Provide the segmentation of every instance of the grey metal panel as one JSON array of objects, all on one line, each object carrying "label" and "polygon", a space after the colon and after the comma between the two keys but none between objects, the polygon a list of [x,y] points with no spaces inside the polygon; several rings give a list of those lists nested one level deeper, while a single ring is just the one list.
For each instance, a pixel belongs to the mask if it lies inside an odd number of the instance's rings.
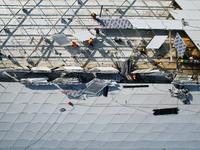
[{"label": "grey metal panel", "polygon": [[123,124],[125,123],[121,124],[120,129],[119,127],[118,132],[119,132],[122,133],[120,132],[132,133],[135,129],[137,126],[136,124],[129,123]]},{"label": "grey metal panel", "polygon": [[11,103],[15,100],[15,98],[17,95],[17,93],[2,93],[0,97],[0,102]]},{"label": "grey metal panel", "polygon": [[31,122],[34,123],[45,123],[48,119],[50,116],[50,114],[41,114],[39,115],[35,115],[35,116]]},{"label": "grey metal panel", "polygon": [[16,121],[14,122],[17,123],[25,123],[30,122],[35,115],[33,114],[20,114]]},{"label": "grey metal panel", "polygon": [[63,121],[63,123],[76,123],[81,119],[82,115],[78,114],[69,114],[71,115],[67,115],[67,116]]},{"label": "grey metal panel", "polygon": [[31,132],[37,132],[41,129],[44,124],[42,123],[31,123],[31,125],[30,123],[24,131]]},{"label": "grey metal panel", "polygon": [[96,136],[98,136],[99,133],[96,133],[86,132],[84,133],[83,133],[81,137],[80,136],[79,141],[93,141],[94,140]]},{"label": "grey metal panel", "polygon": [[[41,90],[36,89],[32,89],[33,96],[35,95],[33,99],[26,95],[28,99],[34,100],[35,103],[31,102],[28,105],[24,98],[20,103],[16,103],[16,98],[13,103],[6,105],[6,108],[11,105],[7,113],[7,109],[2,109],[3,114],[0,120],[0,136],[3,140],[0,147],[8,148],[14,144],[14,148],[21,148],[27,146],[27,143],[32,143],[46,133],[46,134],[41,140],[31,147],[31,149],[35,148],[48,149],[52,148],[61,149],[78,149],[78,148],[93,149],[148,149],[152,150],[164,148],[173,149],[191,149],[189,148],[198,149],[200,138],[199,132],[200,126],[200,115],[194,111],[200,111],[199,104],[199,92],[195,91],[191,91],[193,98],[192,105],[186,105],[171,96],[168,90],[172,85],[151,85],[147,88],[135,89],[122,89],[113,95],[109,93],[108,97],[90,98],[89,96],[85,101],[70,100],[75,104],[73,109],[67,105],[68,99],[63,103],[59,104],[61,101],[56,102],[54,99],[58,94],[58,97],[64,99],[63,93],[58,93],[52,96],[51,100],[47,103],[48,99],[52,94],[46,91],[47,96],[44,96],[42,102],[38,101],[38,99],[41,95],[45,95]],[[177,100],[180,110],[178,115],[152,116],[152,109],[156,108],[175,107],[177,106]],[[67,111],[60,115],[60,112],[57,106],[67,108]],[[121,98],[126,97],[127,103]],[[17,114],[23,110],[23,114]],[[5,104],[5,102],[0,102],[0,104]],[[23,96],[23,92],[19,93]],[[9,142],[6,146],[5,142]],[[15,106],[21,106],[18,108]]]},{"label": "grey metal panel", "polygon": [[16,150],[18,147],[19,150],[22,149],[24,149],[27,145],[28,147],[29,141],[30,140],[24,139],[20,139],[18,140],[14,143],[13,148],[14,146]]},{"label": "grey metal panel", "polygon": [[52,114],[55,110],[57,106],[57,104],[43,104],[39,111],[37,112],[40,113],[47,113]]},{"label": "grey metal panel", "polygon": [[28,93],[19,93],[16,97],[14,103],[18,104],[19,103],[28,103],[33,95],[34,94]]},{"label": "grey metal panel", "polygon": [[148,45],[147,46],[146,48],[149,49],[159,49],[164,42],[168,36],[162,35],[157,36],[159,35],[155,35]]},{"label": "grey metal panel", "polygon": [[57,104],[61,102],[65,96],[66,95],[62,95],[58,93],[54,93],[50,95],[46,101],[46,103]]},{"label": "grey metal panel", "polygon": [[92,142],[87,146],[87,149],[92,149],[90,150],[96,149],[103,148],[103,146],[105,142],[101,141],[102,142],[98,141],[92,140],[94,141],[90,141]]},{"label": "grey metal panel", "polygon": [[9,129],[12,131],[15,131],[20,132],[24,131],[28,124],[29,123],[15,123],[11,125],[13,126]]},{"label": "grey metal panel", "polygon": [[4,138],[6,140],[13,140],[18,139],[18,138],[21,134],[21,132],[12,131],[8,131]]},{"label": "grey metal panel", "polygon": [[33,96],[29,102],[30,103],[44,103],[48,97],[48,95],[47,94],[43,94],[37,93],[33,95]]},{"label": "grey metal panel", "polygon": [[114,133],[118,131],[122,124],[118,124],[110,123],[106,125],[104,129],[103,127],[103,130],[100,132],[105,133]]},{"label": "grey metal panel", "polygon": [[190,21],[197,20],[199,20],[200,19],[200,15],[199,17],[200,13],[199,10],[194,10],[186,11],[188,10],[183,10],[187,15],[190,19],[189,22],[190,25]]},{"label": "grey metal panel", "polygon": [[34,138],[37,133],[37,132],[30,131],[26,131],[24,132],[20,135],[19,139],[27,140],[31,140],[30,141]]},{"label": "grey metal panel", "polygon": [[129,134],[130,133],[116,132],[115,132],[113,136],[108,140],[111,141],[123,141]]},{"label": "grey metal panel", "polygon": [[9,83],[4,92],[11,92],[16,93],[20,92],[20,91],[23,87],[23,85],[22,84],[18,84],[14,83],[16,84],[12,83]]},{"label": "grey metal panel", "polygon": [[8,131],[12,125],[11,123],[7,122],[1,122],[0,125],[0,131]]},{"label": "grey metal panel", "polygon": [[58,147],[60,148],[69,149],[73,147],[73,145],[77,142],[75,141],[63,140],[63,141],[59,143]]},{"label": "grey metal panel", "polygon": [[110,122],[114,116],[110,114],[111,115],[100,115],[96,121],[95,119],[95,123],[100,124],[106,124]]},{"label": "grey metal panel", "polygon": [[94,122],[98,116],[96,115],[83,115],[81,119],[79,121],[80,124],[90,124]]},{"label": "grey metal panel", "polygon": [[91,124],[87,131],[89,132],[96,133],[100,133],[102,130],[103,132],[103,130],[106,126],[106,124],[95,124],[97,123],[93,124],[95,123]]},{"label": "grey metal panel", "polygon": [[12,104],[9,106],[9,110],[8,108],[7,113],[21,113],[24,108],[26,105],[27,104]]},{"label": "grey metal panel", "polygon": [[171,15],[177,20],[181,20],[182,18],[187,19],[191,19],[184,10],[170,10]]},{"label": "grey metal panel", "polygon": [[196,2],[195,0],[191,2],[193,3],[195,7],[192,8],[192,10],[194,10],[196,6],[196,9],[199,10],[200,6],[200,2],[197,0]]},{"label": "grey metal panel", "polygon": [[62,141],[66,135],[66,133],[64,132],[56,132],[54,133],[50,136],[48,140],[53,140]]},{"label": "grey metal panel", "polygon": [[71,131],[74,132],[79,133],[86,132],[90,126],[90,124],[76,124],[74,127],[74,129],[73,127]]},{"label": "grey metal panel", "polygon": [[[76,108],[78,109],[74,109],[73,112],[75,114],[84,114],[88,109],[88,107],[86,107],[83,105],[84,106],[80,105],[77,105]],[[72,110],[72,109],[71,105],[68,110]]]},{"label": "grey metal panel", "polygon": [[34,113],[38,112],[38,111],[42,105],[43,104],[27,104],[23,111],[25,113]]},{"label": "grey metal panel", "polygon": [[44,149],[49,150],[47,149],[51,150],[49,149],[53,150],[51,149],[56,149],[56,148],[60,141],[56,140],[52,140],[50,141],[46,141],[43,145]]},{"label": "grey metal panel", "polygon": [[115,115],[115,116],[110,122],[110,123],[114,123],[119,124],[117,123],[123,124],[121,123],[126,123],[128,119],[129,119],[131,115],[125,114],[127,115],[121,115],[123,114],[119,115]]},{"label": "grey metal panel", "polygon": [[181,8],[185,10],[197,10],[200,8],[196,6],[198,5],[196,4],[200,4],[199,1],[191,0],[176,0],[176,1]]},{"label": "grey metal panel", "polygon": [[166,20],[152,19],[148,19],[142,18],[140,19],[128,19],[130,20],[132,24],[135,29],[154,29],[169,30],[182,30],[182,25],[180,20]]},{"label": "grey metal panel", "polygon": [[1,119],[1,122],[16,122],[14,121],[18,118],[19,114],[13,114],[5,113]]},{"label": "grey metal panel", "polygon": [[197,47],[199,50],[200,48],[200,39],[198,35],[200,34],[200,31],[195,31],[197,30],[194,31],[190,30],[186,30],[187,35],[189,36]]},{"label": "grey metal panel", "polygon": [[0,106],[0,112],[4,112],[8,109],[11,104],[5,104],[7,103],[3,104],[3,102]]},{"label": "grey metal panel", "polygon": [[56,35],[52,35],[52,38],[61,46],[67,46],[72,44],[70,40],[63,34],[54,34]]},{"label": "grey metal panel", "polygon": [[97,137],[94,139],[97,141],[107,141],[112,137],[114,133],[110,132],[106,133],[99,133]]},{"label": "grey metal panel", "polygon": [[71,129],[77,124],[69,123],[64,123],[60,124],[58,128],[56,128],[55,132],[59,132],[68,133],[70,130],[71,132]]},{"label": "grey metal panel", "polygon": [[86,114],[101,114],[104,110],[106,108],[102,107],[91,107],[87,110]]},{"label": "grey metal panel", "polygon": [[67,133],[64,139],[64,140],[73,141],[77,141],[81,136],[81,134],[77,132],[69,132],[68,135]]},{"label": "grey metal panel", "polygon": [[166,28],[163,24],[161,20],[155,20],[151,19],[153,20],[147,20],[146,22],[150,28],[151,29],[165,29]]},{"label": "grey metal panel", "polygon": [[7,131],[0,131],[0,139],[2,140],[5,135],[6,135]]},{"label": "grey metal panel", "polygon": [[13,140],[5,140],[7,139],[0,141],[0,148],[10,149],[8,148],[12,147],[12,145],[13,145],[15,141]]},{"label": "grey metal panel", "polygon": [[110,141],[106,142],[103,146],[102,145],[103,149],[118,149],[118,147],[119,143],[114,141],[110,142],[112,141]]},{"label": "grey metal panel", "polygon": [[102,114],[108,116],[106,115],[110,115],[117,114],[121,109],[121,107],[117,105],[117,107],[116,104],[117,103],[113,103],[113,106],[115,104],[116,107],[110,107],[106,107],[104,111],[103,110]]}]

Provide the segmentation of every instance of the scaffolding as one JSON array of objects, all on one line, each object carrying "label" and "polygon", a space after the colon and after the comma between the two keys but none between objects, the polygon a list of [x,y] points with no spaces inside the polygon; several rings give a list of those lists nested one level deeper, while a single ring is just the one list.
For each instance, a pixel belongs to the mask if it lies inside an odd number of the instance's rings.
[{"label": "scaffolding", "polygon": [[[30,1],[19,1],[3,0],[1,3],[0,15],[1,43],[1,49],[2,57],[8,60],[1,66],[19,66],[23,68],[29,65],[34,66],[42,66],[55,67],[63,65],[68,66],[79,66],[86,67],[91,63],[95,66],[101,66],[102,64],[111,64],[115,65],[115,63],[119,58],[128,59],[135,52],[141,48],[141,43],[145,41],[148,42],[156,33],[151,29],[147,32],[142,32],[136,29],[132,30],[133,29],[115,29],[111,30],[103,29],[91,18],[91,13],[95,13],[102,18],[108,18],[112,19],[123,18],[128,19],[137,18],[166,19],[169,14],[168,10],[173,8],[171,0],[144,0],[131,1],[127,0],[120,0],[116,1],[112,0],[108,2],[104,0],[62,0],[58,1],[54,0],[38,1],[34,0]],[[104,34],[104,36],[97,36],[95,42],[95,49],[88,47],[87,43],[82,42],[77,40],[73,35],[82,31],[87,30],[95,36],[94,32],[94,28],[100,28]],[[69,45],[67,46],[61,46],[50,37],[56,34],[63,34],[71,41],[76,41],[80,47],[74,48]],[[124,43],[119,44],[114,41],[114,37],[120,37]],[[108,55],[106,51],[112,52],[113,55]]]}]

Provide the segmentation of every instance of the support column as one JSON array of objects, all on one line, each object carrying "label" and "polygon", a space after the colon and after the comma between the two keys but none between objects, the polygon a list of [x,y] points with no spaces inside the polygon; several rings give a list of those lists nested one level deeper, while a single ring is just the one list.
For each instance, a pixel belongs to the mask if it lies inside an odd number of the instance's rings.
[{"label": "support column", "polygon": [[171,36],[171,30],[169,30],[169,42],[170,54],[170,62],[172,62],[173,61],[172,56],[172,49]]}]

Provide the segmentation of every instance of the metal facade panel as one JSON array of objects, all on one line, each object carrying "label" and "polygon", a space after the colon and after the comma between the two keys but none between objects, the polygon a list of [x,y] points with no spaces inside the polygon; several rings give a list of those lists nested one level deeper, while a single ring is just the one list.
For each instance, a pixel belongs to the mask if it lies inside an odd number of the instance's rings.
[{"label": "metal facade panel", "polygon": [[83,31],[79,32],[73,34],[73,36],[77,38],[79,41],[83,42],[89,40],[90,38],[94,39],[95,37],[95,36],[91,34],[88,30]]},{"label": "metal facade panel", "polygon": [[187,34],[191,39],[197,47],[199,50],[200,48],[200,36],[199,38],[200,31],[186,31]]},{"label": "metal facade panel", "polygon": [[52,35],[52,38],[61,46],[65,46],[72,45],[72,42],[63,34],[54,34],[56,35]]},{"label": "metal facade panel", "polygon": [[187,19],[191,19],[184,10],[171,10],[169,11],[171,14],[175,19],[176,20],[181,20],[182,18]]},{"label": "metal facade panel", "polygon": [[159,49],[164,42],[167,38],[168,36],[165,35],[161,36],[162,35],[156,36],[156,34],[147,46],[146,49]]},{"label": "metal facade panel", "polygon": [[153,19],[155,20],[151,19],[152,20],[148,19],[143,18],[139,19],[129,19],[129,20],[133,26],[134,29],[154,29],[169,30],[182,30],[182,24],[180,20],[163,20]]},{"label": "metal facade panel", "polygon": [[155,20],[151,19],[153,20],[148,19],[150,20],[145,20],[145,21],[148,25],[150,28],[151,29],[165,29],[166,28],[163,24],[161,20],[157,19]]},{"label": "metal facade panel", "polygon": [[150,28],[147,23],[146,23],[144,19],[129,19],[129,20],[133,26],[133,28],[138,29],[149,29]]},{"label": "metal facade panel", "polygon": [[[107,97],[87,97],[86,100],[82,100],[68,99],[62,92],[54,94],[50,92],[44,92],[45,88],[40,87],[40,88],[31,89],[34,102],[29,104],[24,100],[20,103],[15,104],[16,100],[9,102],[11,106],[9,109],[2,109],[3,115],[0,119],[0,136],[1,140],[0,147],[3,148],[8,149],[13,146],[14,149],[23,149],[35,140],[44,135],[44,137],[29,148],[36,148],[73,149],[81,148],[90,149],[98,148],[96,149],[148,149],[157,150],[161,148],[176,149],[188,149],[192,148],[197,150],[200,142],[199,134],[200,122],[200,116],[198,112],[200,111],[199,102],[199,89],[194,87],[190,87],[193,98],[190,105],[184,105],[181,101],[174,97],[171,97],[168,89],[173,86],[170,84],[149,84],[149,87],[126,89],[119,89],[116,91],[110,91]],[[176,107],[178,105],[180,111],[178,115],[153,116],[151,111],[156,108]],[[17,93],[21,96],[15,98],[19,99],[24,93],[28,87],[21,85],[21,90]],[[71,100],[74,104],[74,109],[66,103]],[[61,113],[58,109],[62,107],[66,108],[66,112]],[[57,96],[64,101],[51,101]],[[39,97],[46,100],[41,102],[37,100]],[[7,83],[14,86],[18,85],[18,83]],[[4,101],[0,101],[0,105],[6,104]],[[19,109],[15,109],[15,106],[20,106]],[[49,104],[45,102],[50,98]],[[21,114],[22,109],[25,105],[25,108]],[[10,90],[10,85],[6,87]],[[42,94],[47,96],[42,98]],[[30,100],[31,98],[27,96],[26,98]],[[95,107],[97,111],[95,113]]]},{"label": "metal facade panel", "polygon": [[187,10],[196,10],[200,9],[197,7],[197,4],[196,6],[194,2],[198,2],[199,4],[199,1],[191,0],[175,0],[182,9]]},{"label": "metal facade panel", "polygon": [[161,20],[163,24],[166,28],[166,29],[171,30],[182,30],[182,24],[180,20]]}]

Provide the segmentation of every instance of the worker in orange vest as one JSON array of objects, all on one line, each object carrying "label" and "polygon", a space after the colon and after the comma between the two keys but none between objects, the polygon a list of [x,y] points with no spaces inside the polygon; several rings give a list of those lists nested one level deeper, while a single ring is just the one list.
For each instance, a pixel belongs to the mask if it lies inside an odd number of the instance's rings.
[{"label": "worker in orange vest", "polygon": [[88,41],[89,46],[90,46],[94,47],[92,38],[91,37]]}]

